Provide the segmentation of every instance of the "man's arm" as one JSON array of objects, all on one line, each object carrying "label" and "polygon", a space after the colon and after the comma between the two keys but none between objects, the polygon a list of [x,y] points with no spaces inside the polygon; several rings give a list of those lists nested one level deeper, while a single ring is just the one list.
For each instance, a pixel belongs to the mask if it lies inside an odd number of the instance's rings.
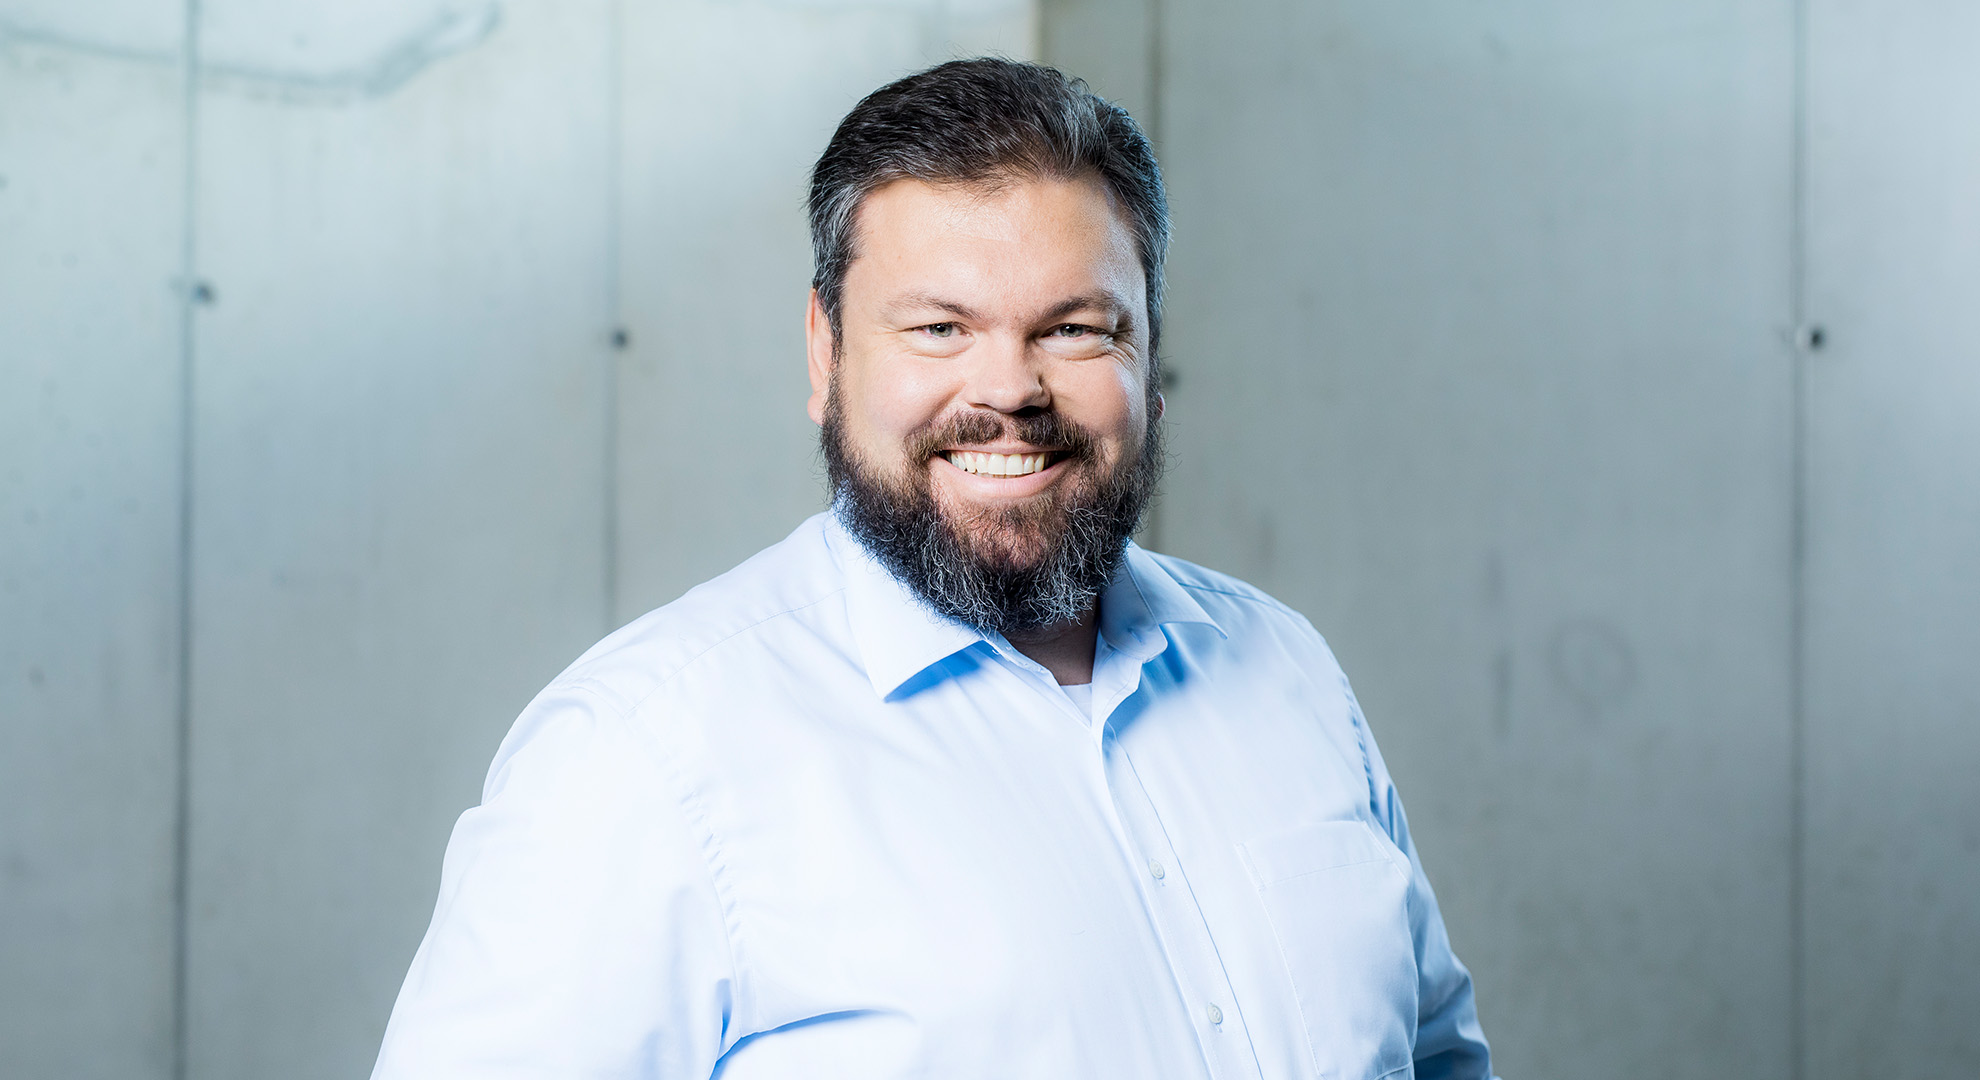
[{"label": "man's arm", "polygon": [[1471,976],[1451,948],[1437,902],[1412,841],[1402,803],[1358,705],[1348,691],[1353,720],[1363,740],[1369,774],[1371,805],[1377,821],[1410,861],[1412,872],[1407,903],[1418,970],[1418,1020],[1414,1057],[1417,1080],[1488,1080],[1492,1077],[1489,1050],[1476,1013]]},{"label": "man's arm", "polygon": [[527,709],[497,755],[480,806],[462,815],[447,849],[436,912],[398,998],[373,1080],[427,1080],[431,1078],[706,1077],[730,1040],[735,983],[722,906],[695,833],[650,750],[611,707],[582,689],[553,686]]}]

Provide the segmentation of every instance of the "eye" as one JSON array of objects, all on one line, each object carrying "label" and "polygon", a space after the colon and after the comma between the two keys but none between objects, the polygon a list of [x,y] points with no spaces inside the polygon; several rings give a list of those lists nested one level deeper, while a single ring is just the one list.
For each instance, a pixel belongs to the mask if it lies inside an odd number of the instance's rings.
[{"label": "eye", "polygon": [[944,322],[928,325],[918,328],[922,332],[939,339],[944,339],[954,336],[958,329],[957,324]]},{"label": "eye", "polygon": [[1054,336],[1070,338],[1099,333],[1094,328],[1071,323],[1058,325],[1050,332]]}]

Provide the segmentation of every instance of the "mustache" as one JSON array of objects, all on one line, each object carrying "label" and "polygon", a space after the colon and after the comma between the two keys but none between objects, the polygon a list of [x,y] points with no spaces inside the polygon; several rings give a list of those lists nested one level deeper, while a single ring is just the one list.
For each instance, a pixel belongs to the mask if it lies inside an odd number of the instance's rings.
[{"label": "mustache", "polygon": [[1005,439],[1057,450],[1076,461],[1092,459],[1097,451],[1098,441],[1088,429],[1054,411],[1049,410],[1029,415],[1015,416],[985,411],[964,412],[932,421],[909,433],[905,440],[909,461],[922,465],[946,448],[961,445],[983,444]]}]

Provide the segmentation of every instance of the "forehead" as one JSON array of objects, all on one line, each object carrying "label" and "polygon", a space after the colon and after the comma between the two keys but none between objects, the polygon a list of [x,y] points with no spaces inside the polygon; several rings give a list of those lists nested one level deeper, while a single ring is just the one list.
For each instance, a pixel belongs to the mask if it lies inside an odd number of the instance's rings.
[{"label": "forehead", "polygon": [[917,287],[1082,289],[1102,285],[1122,296],[1142,297],[1141,268],[1126,213],[1097,175],[1065,179],[1012,178],[993,184],[937,184],[908,179],[893,181],[866,195],[854,221],[853,259],[848,268],[848,285]]}]

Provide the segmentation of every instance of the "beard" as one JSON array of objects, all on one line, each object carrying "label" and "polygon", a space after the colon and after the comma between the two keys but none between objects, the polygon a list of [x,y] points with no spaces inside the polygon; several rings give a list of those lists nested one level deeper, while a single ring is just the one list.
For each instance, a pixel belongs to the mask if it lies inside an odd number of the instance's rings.
[{"label": "beard", "polygon": [[[1117,573],[1128,541],[1154,492],[1164,462],[1152,392],[1149,420],[1139,451],[1103,469],[1093,434],[1052,410],[1020,417],[979,410],[931,422],[906,437],[903,476],[887,476],[860,458],[847,439],[839,389],[835,384],[827,395],[821,439],[835,511],[847,531],[934,612],[987,634],[1020,635],[1082,618]],[[944,447],[982,444],[1005,438],[1060,450],[1068,475],[1033,498],[1009,505],[978,508],[944,508],[934,491],[930,462]]]}]

